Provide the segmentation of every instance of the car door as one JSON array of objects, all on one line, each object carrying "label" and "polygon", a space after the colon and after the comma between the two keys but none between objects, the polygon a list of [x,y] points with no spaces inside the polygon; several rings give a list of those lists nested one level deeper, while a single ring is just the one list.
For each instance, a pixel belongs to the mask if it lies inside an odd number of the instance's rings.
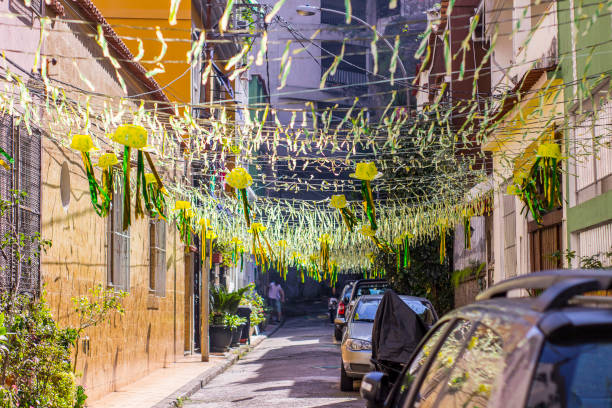
[{"label": "car door", "polygon": [[429,333],[423,341],[418,351],[414,354],[412,359],[405,369],[391,393],[389,407],[398,408],[403,407],[409,394],[411,387],[422,370],[427,368],[430,357],[438,355],[438,350],[442,351],[442,347],[444,347],[444,352],[448,354],[448,349],[450,342],[456,342],[458,337],[463,337],[463,333],[471,330],[471,323],[466,320],[449,319],[438,323]]},{"label": "car door", "polygon": [[[505,367],[505,356],[502,337],[486,325],[464,320],[459,320],[450,331],[436,351],[425,361],[419,374],[404,403],[403,408],[411,407],[420,408],[442,407],[454,408],[475,407],[482,408],[486,407],[489,399]],[[417,359],[411,364],[420,364]]]}]

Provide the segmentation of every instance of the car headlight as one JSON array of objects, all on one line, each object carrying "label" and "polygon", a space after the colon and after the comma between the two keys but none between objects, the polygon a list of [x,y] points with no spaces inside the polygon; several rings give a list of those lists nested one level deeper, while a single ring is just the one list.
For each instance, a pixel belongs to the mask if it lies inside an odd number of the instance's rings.
[{"label": "car headlight", "polygon": [[346,341],[346,345],[349,350],[356,351],[371,350],[372,346],[371,342],[370,341],[355,339],[350,339],[350,338]]}]

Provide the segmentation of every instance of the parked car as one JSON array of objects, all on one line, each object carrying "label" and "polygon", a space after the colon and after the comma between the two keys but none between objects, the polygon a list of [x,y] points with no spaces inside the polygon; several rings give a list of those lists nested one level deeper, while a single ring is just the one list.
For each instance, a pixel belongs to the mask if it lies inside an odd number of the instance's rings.
[{"label": "parked car", "polygon": [[382,295],[386,290],[390,288],[389,284],[386,280],[382,279],[364,279],[360,280],[357,280],[352,287],[350,292],[348,301],[346,315],[350,314],[351,309],[354,305],[356,301],[360,296],[367,295]]},{"label": "parked car", "polygon": [[[355,305],[347,319],[346,329],[342,339],[341,350],[341,364],[340,387],[342,391],[353,391],[353,380],[361,378],[374,368],[371,363],[372,349],[372,335],[376,314],[382,299],[384,295],[365,295],[358,298]],[[418,317],[424,325],[423,333],[436,321],[436,315],[432,305],[427,299],[400,295],[399,297]]]},{"label": "parked car", "polygon": [[334,337],[336,341],[341,341],[342,337],[343,330],[345,325],[345,318],[346,310],[350,300],[350,294],[355,283],[353,280],[345,285],[342,291],[338,305],[336,315],[334,321]]},{"label": "parked car", "polygon": [[[607,296],[583,296],[589,292],[612,290],[612,271],[575,270],[539,272],[507,280],[481,293],[475,303],[458,309],[446,315],[432,328],[408,361],[398,380],[393,385],[389,383],[387,375],[381,372],[371,372],[364,377],[360,390],[369,407],[488,407],[612,407],[612,365],[609,360],[612,353],[612,299]],[[524,289],[540,295],[536,297],[525,298],[507,297],[508,292]]]}]

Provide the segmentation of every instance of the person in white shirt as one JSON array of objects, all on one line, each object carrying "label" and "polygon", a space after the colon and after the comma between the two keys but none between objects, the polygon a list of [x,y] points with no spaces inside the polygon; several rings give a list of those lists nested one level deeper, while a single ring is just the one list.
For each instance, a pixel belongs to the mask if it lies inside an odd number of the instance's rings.
[{"label": "person in white shirt", "polygon": [[283,290],[280,284],[276,284],[273,280],[268,287],[268,293],[267,297],[269,306],[277,313],[278,322],[280,322],[282,318],[282,308],[281,303],[284,303],[285,299],[285,295]]}]

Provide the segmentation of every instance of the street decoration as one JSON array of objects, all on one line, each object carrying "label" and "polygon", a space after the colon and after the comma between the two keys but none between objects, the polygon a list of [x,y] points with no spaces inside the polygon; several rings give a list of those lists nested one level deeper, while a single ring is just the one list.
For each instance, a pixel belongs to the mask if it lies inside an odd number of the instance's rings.
[{"label": "street decoration", "polygon": [[[108,215],[110,207],[111,197],[108,195],[110,190],[106,191],[99,185],[95,177],[94,171],[90,156],[90,151],[97,150],[90,135],[75,134],[72,138],[70,147],[80,152],[88,181],[91,200],[94,209],[99,216],[104,217]],[[98,198],[100,198],[100,203]]]},{"label": "street decoration", "polygon": [[177,200],[173,209],[176,218],[177,228],[180,233],[181,240],[185,246],[185,251],[188,252],[190,247],[192,243],[192,235],[193,231],[192,224],[192,220],[195,214],[194,213],[190,202],[182,200]]},{"label": "street decoration", "polygon": [[[410,259],[404,231],[413,231],[412,244],[439,237],[441,263],[445,257],[445,235],[456,225],[464,224],[466,248],[470,249],[472,217],[485,214],[474,206],[474,201],[492,203],[492,193],[503,193],[501,186],[493,186],[490,192],[467,198],[466,193],[472,186],[487,180],[486,171],[477,165],[478,158],[457,154],[457,146],[472,148],[491,140],[491,134],[520,133],[497,119],[497,105],[503,106],[519,95],[515,90],[489,99],[477,93],[477,79],[485,67],[477,66],[469,73],[474,79],[474,96],[460,108],[467,119],[458,129],[452,122],[453,107],[439,99],[429,103],[427,111],[416,113],[397,105],[397,90],[378,94],[385,110],[374,115],[354,97],[343,101],[346,106],[319,108],[310,102],[282,112],[269,104],[229,106],[222,101],[210,107],[217,114],[203,119],[192,115],[195,107],[188,104],[165,107],[139,105],[132,99],[90,92],[96,82],[75,67],[87,90],[67,90],[46,73],[48,57],[61,59],[65,56],[41,56],[42,39],[31,71],[40,72],[42,92],[33,93],[26,85],[29,77],[14,71],[3,57],[2,65],[6,73],[0,80],[0,112],[20,118],[19,126],[29,133],[34,129],[45,129],[44,136],[65,147],[72,129],[82,129],[86,136],[69,144],[82,154],[93,207],[100,216],[107,216],[114,186],[112,174],[120,171],[100,156],[98,163],[103,179],[98,185],[89,155],[95,145],[107,144],[106,134],[112,134],[112,140],[124,146],[123,161],[124,227],[131,222],[130,149],[137,149],[135,215],[143,215],[145,206],[151,215],[169,219],[168,209],[180,197],[198,208],[174,210],[183,241],[190,241],[192,227],[204,214],[213,221],[220,241],[228,242],[234,237],[246,242],[252,235],[252,252],[260,264],[273,253],[266,241],[287,243],[282,249],[304,254],[294,260],[294,267],[308,266],[315,277],[309,254],[316,253],[321,230],[331,235],[329,250],[341,271],[372,270],[365,254],[373,248],[389,247],[405,265]],[[506,192],[517,195],[533,218],[541,223],[543,214],[561,204],[559,164],[563,159],[558,143],[542,142],[530,168],[518,170]],[[242,166],[266,167],[266,171],[254,177],[271,192],[285,192],[284,198],[260,197],[256,207],[249,203],[246,188],[255,180],[243,169],[234,186],[231,171],[225,180],[235,189],[247,224],[246,230],[236,215],[235,197],[210,183],[198,190],[175,178],[162,183],[145,145],[151,143],[161,175],[171,174],[177,163],[185,159],[203,163],[203,177],[219,178],[229,162]],[[584,100],[602,84],[598,78],[583,78],[559,85],[556,93],[575,87],[575,100]],[[533,128],[548,128],[553,121],[572,143],[581,142],[572,134],[577,127],[558,114]],[[282,58],[280,73],[284,86],[299,55],[287,46]],[[406,87],[406,79],[393,78],[398,63],[400,44],[406,34],[396,36],[389,66],[390,80]],[[429,26],[415,55],[422,59],[419,74],[424,71],[432,54],[427,42],[434,29]],[[445,53],[445,68],[453,75],[452,58],[464,56],[470,41],[463,41],[456,54]],[[320,176],[350,171],[357,162],[353,177],[362,182],[359,190],[341,176],[331,179]],[[252,46],[258,57],[257,65],[263,65],[267,47],[278,46],[268,39]],[[202,33],[186,58],[191,65],[201,54],[205,40]],[[293,193],[315,191],[330,198],[309,201],[292,198]],[[164,63],[165,48],[175,39],[162,36],[155,30],[162,48],[156,63]],[[594,151],[608,147],[606,134],[588,140]],[[513,153],[501,151],[497,160],[512,171]],[[350,207],[345,198],[361,192],[364,208]],[[251,57],[241,46],[236,55],[227,57],[237,72],[239,57]],[[524,123],[547,107],[535,99],[533,112],[520,118]],[[232,34],[229,24],[231,5],[226,7],[220,28]],[[97,37],[105,57],[114,65],[103,35]],[[214,72],[209,62],[202,73],[202,82],[210,81]],[[298,166],[315,174],[311,179],[292,173]],[[254,220],[266,220],[266,236],[252,225]],[[370,51],[377,67],[378,50],[375,32]],[[357,233],[357,219],[367,219],[369,229]],[[1,150],[4,169],[15,161]],[[468,70],[462,60],[457,75],[467,78]],[[568,156],[577,159],[591,152],[569,151]],[[172,1],[171,24],[175,21],[178,1]],[[292,116],[290,124],[278,120],[280,113]],[[278,18],[280,5],[268,16],[271,22]],[[445,49],[451,46],[446,35],[441,40]],[[521,142],[534,142],[526,131]],[[495,41],[482,50],[489,56]],[[386,81],[380,68],[376,81]],[[135,64],[145,53],[140,46]],[[411,169],[400,177],[398,169]],[[601,104],[592,107],[596,117]],[[148,161],[149,173],[145,173],[144,159]],[[469,33],[474,33],[477,24],[471,24]],[[600,17],[594,14],[590,25]]]},{"label": "street decoration", "polygon": [[361,180],[361,192],[363,197],[365,212],[370,224],[372,230],[376,231],[378,227],[376,221],[376,215],[374,203],[371,186],[371,182],[376,179],[381,177],[383,175],[378,170],[374,162],[370,162],[366,163],[357,163],[356,169],[354,173],[350,174],[350,177]]},{"label": "street decoration", "polygon": [[235,167],[226,178],[226,182],[236,190],[239,197],[242,201],[244,214],[247,226],[247,229],[251,227],[250,213],[250,209],[248,201],[247,192],[247,188],[254,182],[251,176],[245,169],[240,167]]},{"label": "street decoration", "polygon": [[344,194],[338,195],[332,195],[331,198],[330,206],[334,208],[338,209],[345,224],[349,231],[352,232],[357,223],[357,219],[349,208]]}]

